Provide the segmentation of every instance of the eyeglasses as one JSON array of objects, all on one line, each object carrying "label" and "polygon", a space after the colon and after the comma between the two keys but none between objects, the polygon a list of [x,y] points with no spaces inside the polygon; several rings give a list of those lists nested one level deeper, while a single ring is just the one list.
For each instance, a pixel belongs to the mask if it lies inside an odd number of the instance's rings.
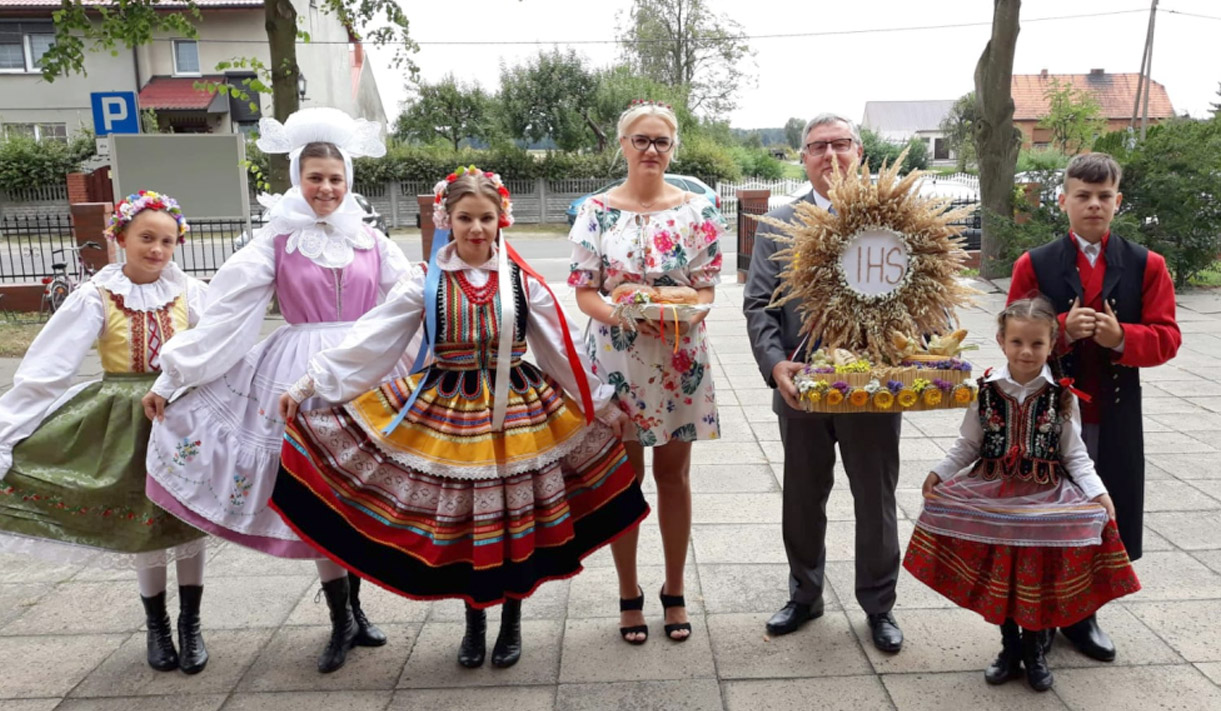
[{"label": "eyeglasses", "polygon": [[674,144],[670,137],[664,136],[653,138],[644,135],[636,134],[629,137],[631,145],[637,150],[641,152],[646,152],[650,146],[654,147],[659,154],[663,154],[667,153],[672,149]]},{"label": "eyeglasses", "polygon": [[851,138],[842,138],[829,141],[820,140],[818,141],[813,141],[805,145],[805,151],[809,154],[816,155],[824,153],[827,147],[830,146],[834,152],[840,154],[849,152],[855,144],[855,140]]}]

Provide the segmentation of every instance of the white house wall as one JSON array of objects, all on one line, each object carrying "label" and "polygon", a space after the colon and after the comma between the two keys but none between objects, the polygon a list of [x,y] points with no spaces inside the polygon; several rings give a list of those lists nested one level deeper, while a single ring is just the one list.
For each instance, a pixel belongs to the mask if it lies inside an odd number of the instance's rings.
[{"label": "white house wall", "polygon": [[59,78],[52,82],[45,81],[39,73],[0,73],[0,123],[65,123],[69,137],[83,128],[93,128],[90,93],[100,91],[137,91],[135,80],[135,64],[131,50],[122,49],[115,57],[107,52],[91,53],[86,62],[87,76],[78,74]]}]

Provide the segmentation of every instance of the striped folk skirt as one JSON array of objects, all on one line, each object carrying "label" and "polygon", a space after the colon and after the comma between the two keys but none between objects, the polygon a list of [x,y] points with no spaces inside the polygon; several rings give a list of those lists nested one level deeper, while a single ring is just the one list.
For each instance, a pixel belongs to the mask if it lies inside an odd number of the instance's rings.
[{"label": "striped folk skirt", "polygon": [[[486,370],[433,368],[412,377],[392,380],[344,405],[300,413],[286,431],[281,468],[270,503],[293,530],[322,553],[361,576],[407,597],[418,599],[461,598],[478,608],[527,597],[544,581],[571,577],[582,570],[581,559],[638,524],[649,510],[621,443],[600,421],[587,426],[576,404],[549,378],[527,362],[514,364],[504,430],[491,430],[493,393]],[[404,420],[388,434],[384,433],[416,387],[424,388]]]}]

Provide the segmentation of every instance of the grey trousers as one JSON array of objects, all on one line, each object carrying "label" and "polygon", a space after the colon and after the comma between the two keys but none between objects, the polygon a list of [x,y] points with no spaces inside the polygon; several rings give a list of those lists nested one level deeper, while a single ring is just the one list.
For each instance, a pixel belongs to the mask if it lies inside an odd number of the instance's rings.
[{"label": "grey trousers", "polygon": [[795,417],[780,415],[779,426],[785,453],[782,530],[790,569],[790,600],[808,604],[817,601],[823,594],[826,553],[826,505],[834,484],[835,445],[838,441],[854,500],[855,520],[855,594],[860,605],[869,615],[887,612],[893,607],[900,562],[895,493],[899,475],[899,445],[902,415],[864,413],[847,415],[803,414]]}]

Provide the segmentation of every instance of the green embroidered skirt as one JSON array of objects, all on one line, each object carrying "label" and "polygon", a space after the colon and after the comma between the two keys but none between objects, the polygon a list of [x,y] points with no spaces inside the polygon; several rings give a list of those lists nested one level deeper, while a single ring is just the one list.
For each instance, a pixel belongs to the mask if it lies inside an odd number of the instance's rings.
[{"label": "green embroidered skirt", "polygon": [[[66,544],[65,548],[88,552],[146,553],[201,542],[205,534],[161,510],[145,496],[145,460],[151,425],[140,404],[157,374],[107,374],[102,381],[87,386],[51,415],[32,435],[14,447],[12,468],[0,483],[0,550],[40,554],[40,542]],[[203,545],[192,545],[175,557],[187,557],[203,549]],[[53,556],[74,562],[74,556]]]}]

